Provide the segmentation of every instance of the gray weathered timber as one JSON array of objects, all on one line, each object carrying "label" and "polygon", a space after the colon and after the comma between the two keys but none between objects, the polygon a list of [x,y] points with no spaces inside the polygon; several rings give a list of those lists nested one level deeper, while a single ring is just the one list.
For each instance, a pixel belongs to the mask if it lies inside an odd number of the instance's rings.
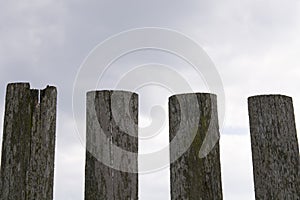
[{"label": "gray weathered timber", "polygon": [[299,150],[296,131],[292,98],[280,95],[262,95],[248,98],[248,105],[250,124],[252,154],[254,177],[255,193],[256,199],[300,199],[300,171]]},{"label": "gray weathered timber", "polygon": [[[134,93],[122,91],[93,91],[87,93],[87,116],[86,148],[85,183],[85,200],[134,200],[138,199],[138,174],[133,172],[137,172],[138,164],[138,116],[138,96]],[[129,156],[126,152],[132,152]]]},{"label": "gray weathered timber", "polygon": [[56,106],[57,92],[55,87],[48,87],[44,90],[40,91],[36,90],[31,90],[29,83],[14,83],[7,86],[5,111],[4,122],[0,180],[0,200],[14,200],[18,199],[27,200],[35,200],[33,199],[46,200],[53,199],[54,158],[55,144],[56,116]]},{"label": "gray weathered timber", "polygon": [[[217,110],[217,102],[216,95],[203,93],[196,93],[192,94],[183,94],[170,97],[169,102],[169,117],[170,153],[171,167],[170,165],[171,187],[171,200],[218,200],[222,199],[221,171],[220,164],[219,141],[215,144],[210,152],[206,156],[202,158],[199,156],[199,152],[205,138],[211,136],[219,136],[219,132]],[[191,144],[190,146],[188,141],[192,136]],[[183,152],[182,156],[176,159],[176,156],[180,155]],[[176,144],[172,144],[172,140],[176,140]],[[184,148],[186,146],[186,151]]]}]

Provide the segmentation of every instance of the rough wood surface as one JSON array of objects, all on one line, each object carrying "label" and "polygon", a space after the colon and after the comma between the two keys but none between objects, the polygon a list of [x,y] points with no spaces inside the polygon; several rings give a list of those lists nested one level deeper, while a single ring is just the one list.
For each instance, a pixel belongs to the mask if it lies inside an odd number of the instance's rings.
[{"label": "rough wood surface", "polygon": [[255,192],[256,199],[300,199],[300,171],[299,150],[295,125],[293,103],[290,97],[279,95],[262,95],[248,98],[248,104],[250,125],[252,152]]},{"label": "rough wood surface", "polygon": [[[171,161],[176,160],[170,165],[171,185],[171,200],[218,200],[222,199],[222,195],[221,172],[220,163],[219,142],[217,142],[207,156],[200,158],[199,153],[201,147],[206,137],[211,135],[215,135],[219,136],[217,110],[217,100],[215,95],[200,93],[193,94],[185,94],[172,96],[169,100],[169,122],[170,142],[178,137],[176,145],[170,145],[170,155]],[[191,144],[179,159],[175,160],[175,157],[180,153],[182,146],[186,145],[188,138],[190,138],[193,131],[195,131],[195,134]]]},{"label": "rough wood surface", "polygon": [[0,200],[14,200],[18,199],[27,200],[35,200],[33,199],[46,200],[53,199],[54,156],[55,144],[56,116],[56,104],[57,92],[55,87],[48,87],[44,90],[40,91],[36,90],[31,90],[29,83],[16,83],[7,85],[3,136],[2,155],[1,161],[0,182]]},{"label": "rough wood surface", "polygon": [[[87,93],[87,123],[86,146],[85,186],[85,200],[134,200],[138,199],[138,174],[133,172],[137,172],[138,164],[138,140],[137,136],[138,132],[138,97],[135,93],[120,91],[95,91]],[[133,153],[128,155],[127,152]]]}]

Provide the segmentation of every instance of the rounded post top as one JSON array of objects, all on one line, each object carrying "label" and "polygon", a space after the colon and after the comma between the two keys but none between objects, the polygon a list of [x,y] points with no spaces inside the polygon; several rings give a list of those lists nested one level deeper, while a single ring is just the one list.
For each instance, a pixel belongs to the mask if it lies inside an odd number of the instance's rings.
[{"label": "rounded post top", "polygon": [[197,96],[211,97],[216,98],[217,96],[216,94],[210,93],[202,93],[198,92],[196,93],[186,93],[176,94],[169,97],[169,101],[170,100],[174,98],[183,97],[192,97],[196,95]]},{"label": "rounded post top", "polygon": [[292,97],[284,95],[278,94],[264,94],[260,95],[256,95],[248,97],[248,103],[249,101],[260,100],[258,99],[262,100],[275,99],[288,99],[292,100]]},{"label": "rounded post top", "polygon": [[105,93],[109,93],[114,94],[112,93],[121,94],[123,93],[124,94],[139,95],[136,93],[131,91],[121,90],[90,90],[92,91],[89,91],[86,93],[88,97],[88,95],[97,94]]}]

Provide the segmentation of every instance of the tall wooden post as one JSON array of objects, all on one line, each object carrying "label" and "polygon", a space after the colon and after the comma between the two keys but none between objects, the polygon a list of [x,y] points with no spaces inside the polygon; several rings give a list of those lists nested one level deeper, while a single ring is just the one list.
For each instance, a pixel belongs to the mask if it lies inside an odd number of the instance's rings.
[{"label": "tall wooden post", "polygon": [[123,91],[93,91],[87,93],[87,120],[86,124],[87,128],[86,137],[86,154],[85,177],[85,200],[138,200],[138,154],[138,98],[137,94]]},{"label": "tall wooden post", "polygon": [[292,102],[292,98],[280,95],[261,95],[248,98],[248,105],[250,122],[250,126],[252,150],[252,154],[254,177],[255,193],[256,199],[300,199],[300,171],[299,150],[295,125],[293,104]]},{"label": "tall wooden post", "polygon": [[[219,132],[217,110],[217,102],[216,95],[201,93],[196,93],[192,94],[185,94],[172,96],[169,100],[169,118],[170,150],[170,156],[171,164],[170,168],[171,182],[171,200],[190,200],[211,199],[218,200],[222,199],[221,171],[220,164],[219,141],[218,143]],[[202,145],[207,146],[211,141],[213,145],[207,155],[201,158]],[[176,140],[176,142],[172,144],[172,140]],[[217,137],[216,143],[214,143],[215,138]],[[189,140],[191,140],[191,144],[189,146]],[[185,145],[188,149],[183,149]],[[179,158],[176,157],[183,153]]]},{"label": "tall wooden post", "polygon": [[56,106],[57,92],[55,87],[48,87],[43,90],[31,90],[29,83],[14,83],[7,86],[5,110],[3,137],[1,165],[0,178],[0,200],[14,200],[18,199],[27,200],[31,200],[35,199],[46,200],[53,199],[54,160],[55,148],[56,114]]}]

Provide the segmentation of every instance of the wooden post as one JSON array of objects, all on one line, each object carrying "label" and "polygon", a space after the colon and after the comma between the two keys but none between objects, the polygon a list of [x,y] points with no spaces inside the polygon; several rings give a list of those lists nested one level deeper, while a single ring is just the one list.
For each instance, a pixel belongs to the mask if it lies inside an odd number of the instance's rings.
[{"label": "wooden post", "polygon": [[296,131],[292,98],[280,95],[262,95],[248,98],[248,105],[250,122],[250,126],[252,150],[252,154],[254,177],[255,193],[256,199],[300,199],[300,171],[299,150]]},{"label": "wooden post", "polygon": [[14,83],[7,86],[5,111],[3,137],[1,165],[0,178],[0,200],[14,200],[18,199],[27,200],[37,199],[46,200],[53,199],[54,160],[56,121],[56,106],[57,92],[55,87],[48,87],[44,90],[31,90],[29,83]]},{"label": "wooden post", "polygon": [[138,199],[138,151],[138,96],[134,93],[122,91],[93,91],[87,93],[87,114],[86,153],[85,178],[85,200],[134,200]]},{"label": "wooden post", "polygon": [[[216,95],[200,93],[196,93],[192,94],[185,94],[172,96],[169,100],[169,124],[170,144],[177,136],[177,143],[170,145],[170,156],[171,164],[170,168],[171,182],[171,200],[188,200],[211,199],[218,200],[222,199],[221,171],[220,164],[219,142],[213,145],[212,150],[204,157],[200,157],[199,152],[204,141],[209,142],[205,137],[215,136],[219,136],[219,132],[217,112],[217,102]],[[177,160],[176,158],[182,150],[182,146],[186,146],[190,137],[193,137],[191,144]],[[191,134],[194,130],[195,135]]]}]

